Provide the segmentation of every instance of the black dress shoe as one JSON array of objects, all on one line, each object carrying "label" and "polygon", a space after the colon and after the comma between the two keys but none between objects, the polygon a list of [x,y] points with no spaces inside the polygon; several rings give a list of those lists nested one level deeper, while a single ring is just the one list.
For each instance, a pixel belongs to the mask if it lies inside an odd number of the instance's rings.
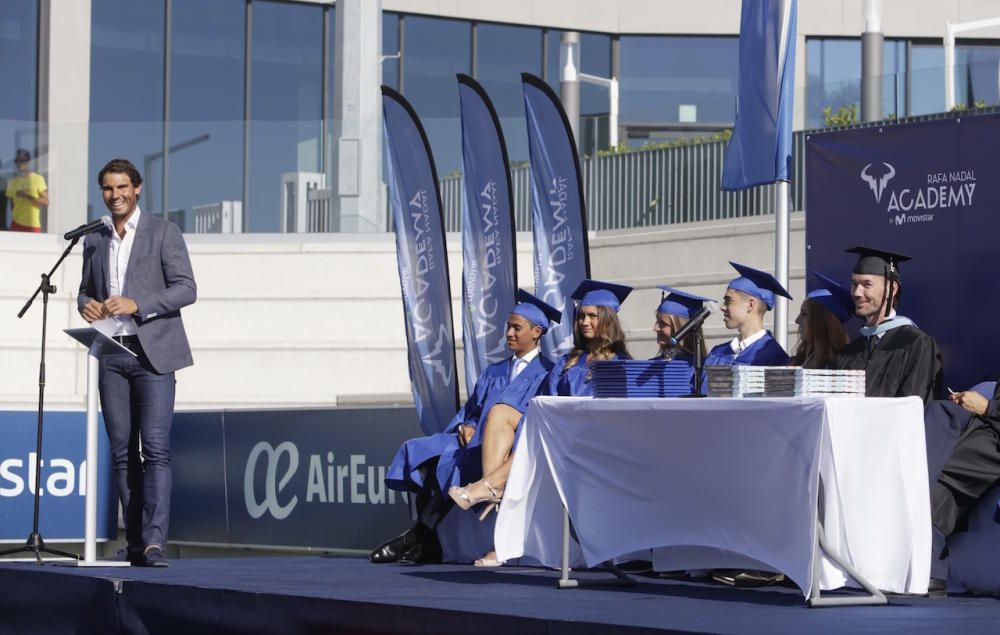
[{"label": "black dress shoe", "polygon": [[141,549],[134,549],[130,547],[123,547],[115,552],[115,553],[110,559],[117,562],[128,562],[133,566],[143,566],[143,555]]},{"label": "black dress shoe", "polygon": [[426,532],[419,543],[400,556],[397,562],[401,564],[415,565],[422,564],[434,564],[441,563],[443,559],[442,550],[435,531]]},{"label": "black dress shoe", "polygon": [[785,577],[783,574],[769,572],[756,570],[713,570],[710,574],[712,579],[721,583],[739,588],[752,588],[768,586],[784,581]]},{"label": "black dress shoe", "polygon": [[398,561],[403,555],[420,544],[420,537],[415,529],[412,527],[402,534],[380,545],[370,553],[370,560],[374,563],[389,563]]},{"label": "black dress shoe", "polygon": [[149,567],[164,568],[169,567],[169,562],[162,549],[158,547],[153,547],[144,551],[142,555],[142,566]]},{"label": "black dress shoe", "polygon": [[418,544],[400,556],[397,561],[398,564],[407,565],[425,564],[424,548],[422,543],[418,543]]},{"label": "black dress shoe", "polygon": [[936,598],[947,597],[947,581],[939,578],[930,578],[928,586],[928,592],[927,594],[929,598]]}]

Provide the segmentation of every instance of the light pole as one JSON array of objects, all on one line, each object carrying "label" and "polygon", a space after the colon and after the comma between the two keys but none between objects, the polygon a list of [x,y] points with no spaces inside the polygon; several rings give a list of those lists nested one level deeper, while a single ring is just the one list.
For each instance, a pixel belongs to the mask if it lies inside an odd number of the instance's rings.
[{"label": "light pole", "polygon": [[609,145],[613,148],[618,147],[619,91],[619,83],[616,77],[606,78],[580,72],[580,49],[579,34],[575,32],[563,32],[560,42],[560,96],[579,148],[579,118],[580,114],[579,97],[579,83],[583,82],[604,87],[609,90]]}]

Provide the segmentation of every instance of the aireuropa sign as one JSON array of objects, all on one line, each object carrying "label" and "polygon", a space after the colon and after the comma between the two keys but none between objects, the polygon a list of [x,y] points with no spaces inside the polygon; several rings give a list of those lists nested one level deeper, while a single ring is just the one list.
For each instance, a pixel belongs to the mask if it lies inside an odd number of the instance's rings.
[{"label": "aireuropa sign", "polygon": [[[296,443],[285,441],[273,446],[268,441],[261,441],[252,447],[244,468],[243,489],[246,510],[251,518],[258,519],[267,514],[279,521],[289,517],[298,505],[343,503],[379,505],[397,503],[396,491],[385,488],[386,465],[368,465],[366,454],[351,454],[343,464],[336,464],[336,454],[331,450],[309,454],[307,464],[304,460],[300,471],[300,452]],[[263,491],[259,491],[256,477],[263,468]]]},{"label": "aireuropa sign", "polygon": [[[0,446],[0,542],[23,542],[31,531],[33,522],[34,492],[38,489],[40,498],[39,530],[46,541],[75,541],[84,539],[84,525],[86,477],[85,436],[85,412],[47,412],[44,417],[41,473],[36,472],[37,413],[33,411],[0,411],[0,432],[4,441]],[[98,467],[98,539],[115,538],[117,501],[111,476],[110,457],[107,438],[103,433],[99,436]]]},{"label": "aireuropa sign", "polygon": [[176,414],[174,425],[174,481],[172,538],[183,542],[339,549],[369,549],[385,535],[400,531],[410,522],[406,498],[384,486],[387,467],[402,441],[420,434],[414,409],[373,408],[346,409]]}]

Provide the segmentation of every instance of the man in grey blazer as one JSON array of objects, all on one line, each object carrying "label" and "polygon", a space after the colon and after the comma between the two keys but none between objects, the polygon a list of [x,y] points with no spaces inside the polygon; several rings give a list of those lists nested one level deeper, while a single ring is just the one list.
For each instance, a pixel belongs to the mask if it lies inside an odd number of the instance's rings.
[{"label": "man in grey blazer", "polygon": [[99,385],[102,409],[109,437],[114,471],[125,520],[128,559],[135,565],[164,567],[169,565],[164,553],[169,522],[169,507],[172,482],[169,439],[174,405],[175,371],[193,363],[179,309],[196,301],[196,286],[185,242],[177,225],[141,211],[137,205],[143,178],[128,160],[116,159],[107,163],[97,177],[114,229],[105,228],[87,236],[84,243],[83,272],[78,297],[79,312],[89,322],[104,319],[114,320],[116,340],[137,355],[107,358],[101,364]]}]

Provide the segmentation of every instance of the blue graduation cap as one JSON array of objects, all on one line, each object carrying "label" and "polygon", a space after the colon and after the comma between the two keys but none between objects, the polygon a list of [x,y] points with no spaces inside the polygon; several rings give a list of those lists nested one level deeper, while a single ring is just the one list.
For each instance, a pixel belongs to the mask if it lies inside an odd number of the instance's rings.
[{"label": "blue graduation cap", "polygon": [[657,309],[658,313],[674,315],[689,319],[699,312],[703,306],[703,303],[711,299],[689,293],[667,286],[657,287],[667,294],[662,300]]},{"label": "blue graduation cap", "polygon": [[616,313],[620,308],[621,304],[633,289],[624,285],[589,279],[585,279],[572,294],[571,298],[579,301],[579,306],[604,306],[612,308]]},{"label": "blue graduation cap", "polygon": [[848,322],[855,313],[854,301],[849,291],[834,280],[818,272],[812,272],[813,276],[819,281],[821,286],[807,294],[807,298],[822,305],[832,313],[842,324]]},{"label": "blue graduation cap", "polygon": [[773,308],[775,300],[775,294],[791,299],[793,298],[771,274],[743,265],[729,261],[741,276],[731,281],[728,288],[743,292],[762,300],[769,310]]},{"label": "blue graduation cap", "polygon": [[510,313],[522,316],[533,324],[542,328],[543,335],[547,331],[550,323],[559,323],[561,318],[561,312],[533,295],[519,288],[515,296],[516,304]]}]

